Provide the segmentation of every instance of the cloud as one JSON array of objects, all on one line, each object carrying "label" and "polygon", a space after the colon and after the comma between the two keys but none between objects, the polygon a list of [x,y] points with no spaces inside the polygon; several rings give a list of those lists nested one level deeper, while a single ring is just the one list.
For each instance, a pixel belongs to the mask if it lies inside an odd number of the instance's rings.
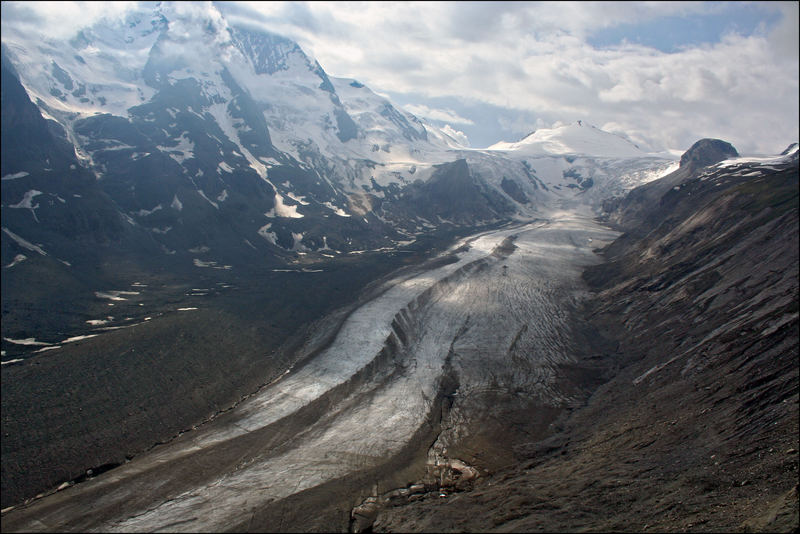
[{"label": "cloud", "polygon": [[96,2],[92,1],[76,2],[44,2],[3,1],[2,28],[4,33],[9,30],[40,34],[55,39],[67,39],[73,37],[78,31],[103,19],[117,20],[122,19],[133,9],[137,8],[139,2]]},{"label": "cloud", "polygon": [[[625,129],[628,136],[656,149],[685,149],[702,136],[720,137],[733,143],[742,152],[773,152],[798,139],[798,7],[796,2],[733,3],[721,2],[366,2],[221,2],[214,5],[230,23],[260,27],[295,40],[332,75],[359,79],[378,93],[419,95],[408,110],[429,118],[475,130],[482,123],[471,115],[433,104],[434,100],[450,97],[502,108],[526,118],[536,117],[548,123],[581,119],[594,124],[613,124]],[[637,24],[675,23],[675,31],[665,34],[680,34],[681,25],[724,17],[743,6],[772,22],[744,35],[731,30],[700,45],[679,42],[667,52],[623,40],[611,46],[591,46],[591,37],[610,28],[635,30]],[[79,3],[3,2],[3,30],[10,19],[17,25],[62,33],[106,16],[119,17],[132,3]],[[522,133],[525,125],[516,125],[514,133]]]},{"label": "cloud", "polygon": [[541,118],[539,118],[535,121],[530,120],[530,118],[523,116],[519,116],[512,118],[502,117],[501,115],[497,120],[501,127],[506,131],[517,136],[512,139],[506,139],[509,140],[517,140],[528,135],[537,129],[550,127],[552,125],[546,122]]},{"label": "cloud", "polygon": [[796,62],[798,58],[800,46],[800,40],[798,36],[798,20],[800,17],[800,5],[796,2],[775,2],[770,4],[782,15],[780,21],[768,36],[773,49],[781,56]]},{"label": "cloud", "polygon": [[468,138],[464,132],[452,128],[449,124],[445,124],[441,129],[445,133],[454,139],[463,146],[467,147],[471,146]]},{"label": "cloud", "polygon": [[409,104],[409,105],[402,106],[405,110],[417,116],[436,121],[471,125],[475,123],[471,120],[460,116],[455,112],[449,109],[434,109],[424,105]]}]

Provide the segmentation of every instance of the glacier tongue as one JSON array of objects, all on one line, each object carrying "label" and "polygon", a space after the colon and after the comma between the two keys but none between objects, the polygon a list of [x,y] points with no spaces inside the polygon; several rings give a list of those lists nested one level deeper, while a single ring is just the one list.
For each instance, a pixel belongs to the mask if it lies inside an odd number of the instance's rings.
[{"label": "glacier tongue", "polygon": [[[491,393],[497,400],[520,392],[544,406],[565,407],[575,400],[554,388],[558,366],[570,362],[568,318],[573,306],[585,296],[580,277],[581,267],[598,261],[591,249],[617,235],[595,224],[587,208],[553,211],[539,221],[482,233],[459,242],[449,251],[450,263],[408,273],[389,282],[347,317],[329,346],[228,413],[166,445],[140,457],[106,475],[74,488],[63,497],[75,506],[37,516],[50,527],[75,521],[86,529],[110,531],[215,531],[245,521],[263,505],[338,478],[373,468],[378,483],[382,468],[430,423],[442,394],[455,395],[450,426],[437,437],[440,451],[457,444],[494,415],[486,412],[485,395]],[[182,466],[197,463],[201,470],[195,475],[181,475]],[[237,462],[224,461],[234,450]],[[456,379],[456,390],[445,383]],[[131,492],[141,495],[131,501]]]}]

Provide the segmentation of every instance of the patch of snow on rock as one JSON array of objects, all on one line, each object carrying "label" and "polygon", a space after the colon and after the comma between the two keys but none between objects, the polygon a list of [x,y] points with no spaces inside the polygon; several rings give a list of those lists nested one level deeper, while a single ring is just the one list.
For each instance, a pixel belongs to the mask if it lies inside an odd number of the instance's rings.
[{"label": "patch of snow on rock", "polygon": [[29,175],[29,173],[25,171],[21,171],[13,174],[8,174],[2,177],[2,181],[5,181],[12,180],[24,177]]},{"label": "patch of snow on rock", "polygon": [[14,258],[12,262],[5,266],[5,268],[10,268],[18,264],[27,259],[26,255],[21,254],[17,254]]},{"label": "patch of snow on rock", "polygon": [[175,194],[173,198],[172,202],[170,206],[177,211],[181,211],[183,207],[182,203],[180,201],[177,196],[177,194]]},{"label": "patch of snow on rock", "polygon": [[45,257],[47,254],[41,247],[33,244],[27,241],[3,226],[2,230],[10,237],[22,247],[32,251],[37,252]]},{"label": "patch of snow on rock", "polygon": [[350,217],[351,215],[346,212],[341,208],[337,206],[336,206],[330,202],[325,202],[324,205],[330,209],[337,215],[341,217]]},{"label": "patch of snow on rock", "polygon": [[258,229],[258,234],[271,243],[271,244],[276,245],[277,237],[276,233],[272,232],[268,232],[271,227],[272,223],[267,224]]},{"label": "patch of snow on rock", "polygon": [[282,196],[276,192],[275,197],[275,207],[269,212],[272,212],[279,217],[290,218],[303,218],[303,215],[297,211],[297,206],[289,205],[284,204],[284,200]]},{"label": "patch of snow on rock", "polygon": [[33,204],[33,199],[37,196],[42,194],[42,192],[37,190],[28,190],[24,195],[22,199],[17,204],[9,205],[8,208],[23,209],[29,209],[31,212],[35,220],[38,221],[35,211],[39,206],[39,204]]},{"label": "patch of snow on rock", "polygon": [[37,340],[35,338],[15,339],[4,337],[3,339],[11,343],[20,345],[35,346],[37,345],[42,346],[48,346],[53,344],[51,343],[35,341]]}]

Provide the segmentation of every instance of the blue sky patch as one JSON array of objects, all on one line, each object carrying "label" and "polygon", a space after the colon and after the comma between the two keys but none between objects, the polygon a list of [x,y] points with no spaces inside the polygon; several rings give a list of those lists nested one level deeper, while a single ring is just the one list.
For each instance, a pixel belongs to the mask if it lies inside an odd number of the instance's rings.
[{"label": "blue sky patch", "polygon": [[767,31],[780,20],[780,13],[773,9],[769,9],[756,3],[733,3],[725,5],[719,12],[684,16],[666,16],[639,23],[625,24],[598,30],[587,38],[588,43],[597,48],[604,48],[618,45],[625,41],[654,48],[666,53],[678,52],[682,47],[718,43],[725,34],[733,32],[746,36],[762,31]]}]

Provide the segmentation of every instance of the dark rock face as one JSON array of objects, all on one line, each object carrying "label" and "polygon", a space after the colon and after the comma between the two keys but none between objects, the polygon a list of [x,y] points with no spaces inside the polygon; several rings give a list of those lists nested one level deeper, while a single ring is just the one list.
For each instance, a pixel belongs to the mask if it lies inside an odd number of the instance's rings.
[{"label": "dark rock face", "polygon": [[734,147],[726,142],[714,139],[701,139],[682,155],[679,169],[668,175],[635,188],[624,198],[611,200],[604,203],[606,211],[605,219],[618,229],[628,233],[627,238],[640,238],[672,215],[670,209],[661,210],[653,208],[667,202],[673,202],[679,198],[690,199],[688,195],[669,194],[686,182],[696,181],[703,168],[713,165],[728,158],[737,157],[738,153]]},{"label": "dark rock face", "polygon": [[527,204],[529,200],[522,189],[517,182],[511,179],[504,177],[501,183],[501,188],[514,200],[523,204]]},{"label": "dark rock face", "polygon": [[[7,266],[19,254],[25,255],[38,272],[24,276],[4,269],[3,276],[4,323],[12,323],[22,315],[10,302],[16,299],[18,304],[34,302],[45,287],[60,288],[52,294],[57,303],[63,294],[66,302],[70,302],[70,292],[92,281],[98,282],[97,265],[112,247],[119,258],[137,249],[145,256],[153,254],[159,249],[145,230],[127,224],[116,203],[102,189],[93,174],[81,165],[61,125],[43,118],[36,106],[31,102],[4,54],[2,70],[2,158],[0,173],[5,177],[2,183],[2,225],[5,230],[3,234],[2,263]],[[10,279],[19,279],[24,291],[15,291]],[[11,239],[9,232],[23,235],[24,241]],[[17,315],[9,317],[7,306]],[[36,249],[24,244],[36,243]]]},{"label": "dark rock face", "polygon": [[46,161],[66,167],[73,162],[74,156],[70,158],[70,146],[64,137],[63,129],[52,123],[44,120],[20,83],[13,67],[7,59],[3,44],[2,67],[2,117],[3,143],[2,173],[4,176],[19,171],[46,167]]},{"label": "dark rock face", "polygon": [[681,156],[680,163],[680,167],[691,166],[696,169],[710,165],[726,159],[740,156],[735,148],[730,144],[722,140],[705,138],[698,141]]},{"label": "dark rock face", "polygon": [[[427,182],[417,181],[405,189],[394,198],[384,201],[380,210],[399,226],[413,229],[417,223],[415,217],[421,217],[430,223],[455,225],[488,223],[500,220],[514,211],[506,199],[474,178],[466,161],[462,159],[454,162],[439,165],[433,176]],[[413,218],[408,214],[414,214]]]}]

